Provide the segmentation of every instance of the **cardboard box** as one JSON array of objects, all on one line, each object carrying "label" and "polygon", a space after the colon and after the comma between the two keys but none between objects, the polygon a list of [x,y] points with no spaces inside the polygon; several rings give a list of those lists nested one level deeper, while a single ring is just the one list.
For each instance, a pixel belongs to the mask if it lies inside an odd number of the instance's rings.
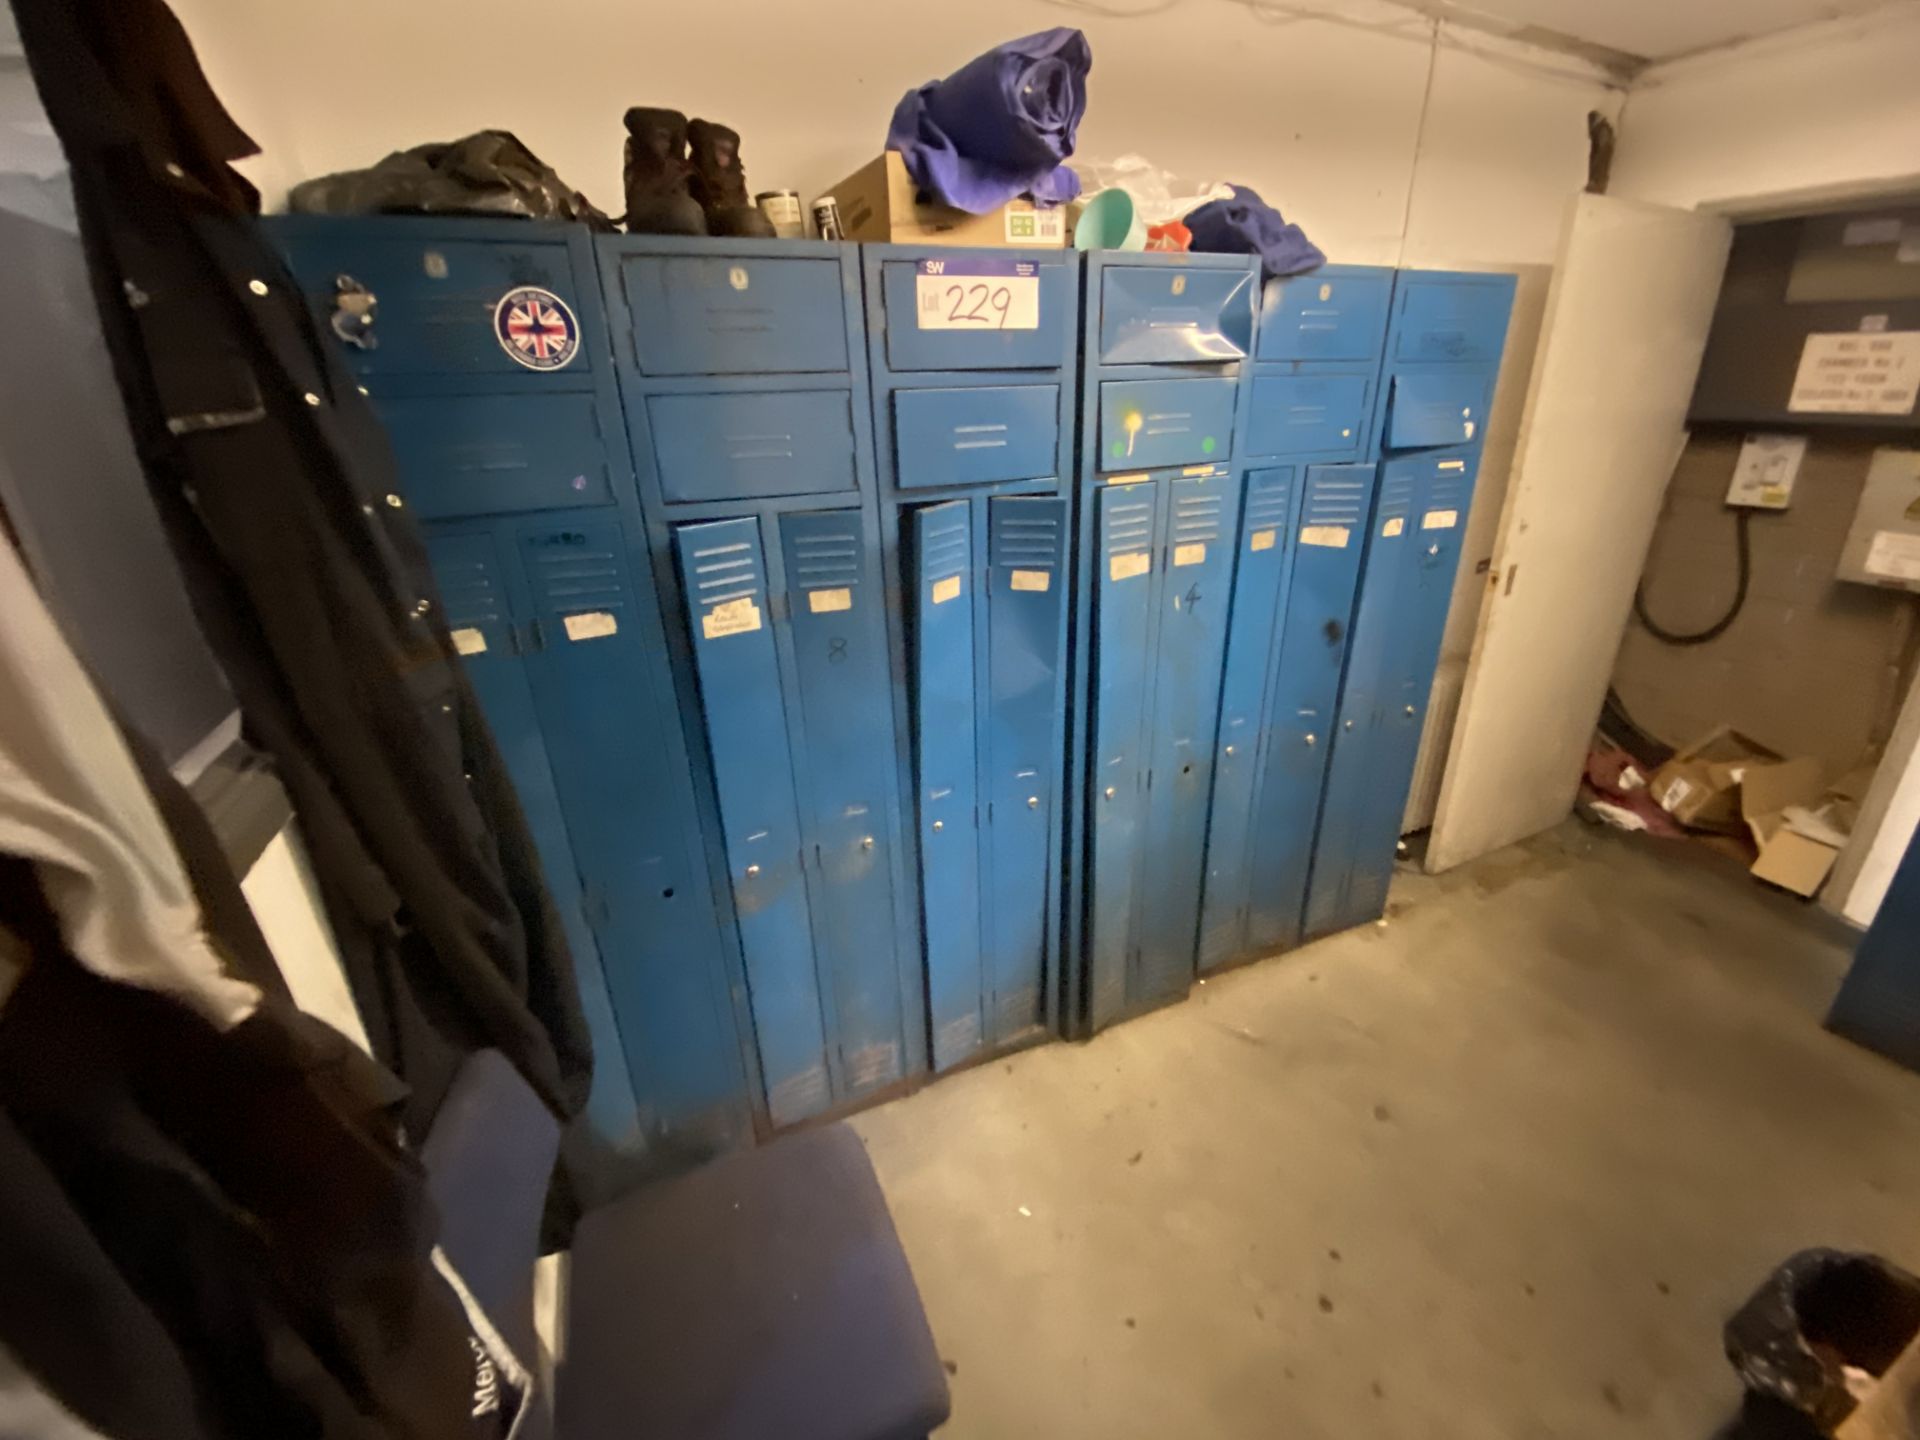
[{"label": "cardboard box", "polygon": [[1819,891],[1851,834],[1872,768],[1864,767],[1829,785],[1819,761],[1803,757],[1773,765],[1755,765],[1747,769],[1741,789],[1741,810],[1760,853],[1750,870],[1758,878],[1810,899]]},{"label": "cardboard box", "polygon": [[1024,199],[1016,199],[988,214],[976,215],[944,205],[919,203],[914,186],[899,152],[887,151],[825,192],[836,200],[847,240],[968,246],[1026,246],[1057,249],[1067,244],[1066,207],[1041,208]]},{"label": "cardboard box", "polygon": [[1689,827],[1738,833],[1742,827],[1739,793],[1743,777],[1753,764],[1779,763],[1783,757],[1730,727],[1721,726],[1682,750],[1656,772],[1648,787],[1655,802],[1676,820]]}]

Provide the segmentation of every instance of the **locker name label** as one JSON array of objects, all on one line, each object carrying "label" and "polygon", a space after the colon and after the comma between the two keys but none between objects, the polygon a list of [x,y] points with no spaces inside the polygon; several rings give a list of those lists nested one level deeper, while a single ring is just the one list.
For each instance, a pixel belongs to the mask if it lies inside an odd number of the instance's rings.
[{"label": "locker name label", "polygon": [[569,639],[576,642],[616,635],[618,628],[616,617],[609,612],[587,612],[576,614],[570,614],[564,617],[563,624]]},{"label": "locker name label", "polygon": [[1452,509],[1428,511],[1422,519],[1422,530],[1451,529],[1458,525],[1458,511]]},{"label": "locker name label", "polygon": [[1350,538],[1350,529],[1344,526],[1322,526],[1304,526],[1300,533],[1300,543],[1304,545],[1334,548],[1346,548]]},{"label": "locker name label", "polygon": [[1405,530],[1405,518],[1396,516],[1385,521],[1380,531],[1382,538],[1392,538],[1400,536]]},{"label": "locker name label", "polygon": [[1819,333],[1807,335],[1787,406],[1789,412],[1906,415],[1912,413],[1920,396],[1920,331],[1878,333]]},{"label": "locker name label", "polygon": [[920,261],[915,276],[916,328],[939,331],[1037,330],[1039,326],[1039,276],[1036,262],[991,259],[943,258]]},{"label": "locker name label", "polygon": [[487,640],[483,631],[477,628],[466,627],[451,630],[450,636],[457,654],[464,656],[486,653],[488,647]]},{"label": "locker name label", "polygon": [[702,626],[704,638],[711,640],[760,630],[762,626],[762,614],[749,596],[719,603],[703,615]]},{"label": "locker name label", "polygon": [[826,613],[848,611],[852,608],[851,588],[835,588],[808,591],[808,606],[811,613]]},{"label": "locker name label", "polygon": [[1250,550],[1255,551],[1263,551],[1273,549],[1276,544],[1276,531],[1271,528],[1255,530],[1250,537]]},{"label": "locker name label", "polygon": [[1047,592],[1050,588],[1051,572],[1042,570],[1026,570],[1016,569],[1011,572],[1011,589],[1015,591],[1032,592]]},{"label": "locker name label", "polygon": [[1107,483],[1118,486],[1136,484],[1146,482],[1152,478],[1149,473],[1142,472],[1108,476]]},{"label": "locker name label", "polygon": [[942,604],[957,598],[961,593],[961,576],[949,576],[936,581],[932,587],[931,598],[933,605]]},{"label": "locker name label", "polygon": [[1151,566],[1150,556],[1145,553],[1116,554],[1109,559],[1109,576],[1111,581],[1119,581],[1147,574]]},{"label": "locker name label", "polygon": [[1177,567],[1191,566],[1204,563],[1206,558],[1206,545],[1202,543],[1188,543],[1175,546],[1173,564]]}]

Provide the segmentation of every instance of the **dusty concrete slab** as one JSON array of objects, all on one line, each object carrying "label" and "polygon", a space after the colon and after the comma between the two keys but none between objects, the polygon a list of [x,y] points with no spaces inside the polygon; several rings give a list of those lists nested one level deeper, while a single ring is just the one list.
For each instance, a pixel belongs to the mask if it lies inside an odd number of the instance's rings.
[{"label": "dusty concrete slab", "polygon": [[1846,941],[1803,904],[1765,891],[1724,862],[1574,823],[1445,877],[1399,876],[1390,921],[1280,956],[1198,987],[1189,1001],[1077,1045],[1053,1045],[961,1075],[856,1119],[881,1175],[954,1380],[953,1437],[1671,1437],[1706,1440],[1738,1400],[1718,1339],[1721,1320],[1780,1257],[1813,1242],[1874,1248],[1920,1269],[1920,1079],[1818,1028],[1847,959]]}]

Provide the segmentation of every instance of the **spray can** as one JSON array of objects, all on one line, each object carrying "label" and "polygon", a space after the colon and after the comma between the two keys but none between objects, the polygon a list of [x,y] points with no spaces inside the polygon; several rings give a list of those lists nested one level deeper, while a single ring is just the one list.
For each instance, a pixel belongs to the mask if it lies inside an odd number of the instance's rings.
[{"label": "spray can", "polygon": [[814,225],[819,238],[823,240],[841,240],[846,238],[836,197],[829,195],[818,198],[812,206]]}]

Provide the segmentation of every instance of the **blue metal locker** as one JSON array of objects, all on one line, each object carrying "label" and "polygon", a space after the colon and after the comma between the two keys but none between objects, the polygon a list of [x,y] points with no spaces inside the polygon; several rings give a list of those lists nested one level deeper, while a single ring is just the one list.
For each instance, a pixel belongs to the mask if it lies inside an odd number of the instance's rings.
[{"label": "blue metal locker", "polygon": [[459,651],[502,748],[570,937],[598,1058],[588,1116],[596,1134],[645,1168],[668,1167],[751,1134],[750,1052],[742,1046],[727,983],[738,959],[715,908],[638,508],[591,240],[584,227],[421,217],[278,217],[264,222],[322,323],[330,326],[393,437],[401,503],[429,521],[427,541]]},{"label": "blue metal locker", "polygon": [[1292,541],[1299,498],[1296,466],[1254,470],[1247,475],[1232,597],[1227,656],[1224,669],[1198,962],[1201,973],[1216,969],[1245,953],[1252,819],[1274,642],[1285,608],[1294,549]]},{"label": "blue metal locker", "polygon": [[1078,256],[1072,252],[889,246],[862,246],[882,535],[890,581],[904,598],[893,640],[900,709],[914,714],[912,756],[900,788],[917,796],[913,861],[925,943],[932,1063],[937,1072],[1039,1038],[1057,1025],[1068,531],[1066,484],[1072,456]]},{"label": "blue metal locker", "polygon": [[775,1128],[869,1099],[927,1070],[926,983],[911,873],[913,845],[901,822],[910,762],[904,698],[891,667],[889,583],[882,555],[857,249],[829,243],[610,236],[598,240],[600,273],[615,314],[613,353],[641,507],[658,573],[684,726],[693,738],[697,789],[721,843],[708,854],[739,927],[743,956],[738,996],[757,1046],[767,1122]]},{"label": "blue metal locker", "polygon": [[742,518],[676,526],[675,534],[693,638],[707,743],[712,759],[769,1113],[776,1126],[807,1117],[830,1104],[825,1029],[814,965],[813,923],[803,862],[799,815],[759,519]]}]

